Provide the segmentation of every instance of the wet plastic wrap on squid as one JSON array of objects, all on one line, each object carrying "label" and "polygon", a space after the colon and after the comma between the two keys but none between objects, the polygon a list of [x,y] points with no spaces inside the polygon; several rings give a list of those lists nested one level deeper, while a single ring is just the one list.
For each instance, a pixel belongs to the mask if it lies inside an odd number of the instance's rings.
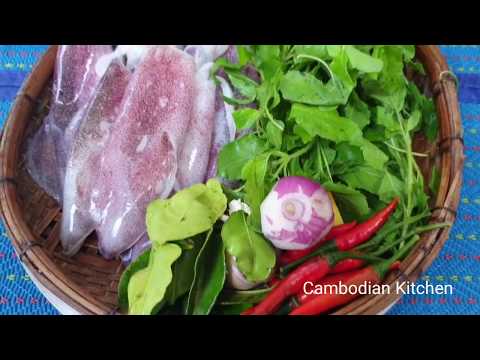
[{"label": "wet plastic wrap on squid", "polygon": [[[225,102],[223,96],[232,97],[232,92],[229,85],[224,79],[220,79],[220,85],[216,87],[210,73],[214,61],[219,57],[224,57],[233,63],[239,60],[234,46],[218,45],[190,45],[185,47],[185,52],[193,57],[196,66],[194,110],[188,132],[186,136],[187,140],[181,152],[181,157],[178,163],[178,169],[175,190],[179,190],[197,183],[201,183],[216,176],[216,164],[219,150],[225,145],[235,139],[235,126],[232,114],[234,108]],[[135,259],[151,245],[147,235],[145,235],[131,248],[122,254],[122,260],[127,264]]]},{"label": "wet plastic wrap on squid", "polygon": [[206,179],[212,143],[212,136],[214,128],[215,112],[216,90],[215,83],[210,78],[210,73],[213,63],[209,59],[203,59],[202,62],[196,62],[197,69],[195,79],[195,90],[194,107],[191,120],[187,134],[188,141],[185,142],[180,155],[177,182],[175,188],[177,191],[191,186],[198,183],[205,183]]},{"label": "wet plastic wrap on squid", "polygon": [[172,46],[159,46],[149,50],[145,58],[137,67],[127,88],[119,119],[115,123],[109,140],[106,146],[100,174],[100,182],[105,184],[107,202],[102,215],[103,221],[97,229],[100,251],[105,258],[116,257],[139,241],[146,231],[145,222],[146,206],[155,199],[168,197],[172,192],[177,172],[179,153],[182,148],[189,125],[193,106],[195,67],[192,57]]},{"label": "wet plastic wrap on squid", "polygon": [[97,174],[102,160],[102,155],[113,124],[118,118],[121,103],[131,75],[127,68],[118,60],[114,60],[109,66],[87,108],[73,143],[70,155],[67,163],[63,197],[63,207],[61,227],[61,240],[65,254],[73,254],[79,249],[85,239],[101,221],[103,208],[106,201],[103,197],[106,191],[101,187],[106,185],[98,182]]},{"label": "wet plastic wrap on squid", "polygon": [[103,74],[96,73],[95,65],[99,58],[111,52],[113,48],[109,45],[63,45],[58,48],[53,85],[53,95],[49,114],[40,128],[30,141],[27,149],[26,160],[27,168],[31,176],[47,193],[60,203],[62,199],[64,173],[70,146],[82,117],[82,112],[85,108]]}]

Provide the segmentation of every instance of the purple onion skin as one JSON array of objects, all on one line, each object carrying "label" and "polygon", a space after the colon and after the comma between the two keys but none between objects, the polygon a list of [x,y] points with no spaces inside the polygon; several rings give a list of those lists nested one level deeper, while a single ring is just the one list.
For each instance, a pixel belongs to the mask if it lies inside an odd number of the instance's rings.
[{"label": "purple onion skin", "polygon": [[248,290],[252,289],[258,285],[257,283],[253,283],[248,281],[238,268],[235,258],[231,254],[226,253],[227,275],[227,282],[230,287],[237,290]]},{"label": "purple onion skin", "polygon": [[334,221],[333,206],[326,190],[319,184],[305,177],[285,177],[279,181],[261,205],[261,213],[262,231],[265,237],[270,240],[276,248],[284,250],[303,250],[317,245],[332,228]]}]

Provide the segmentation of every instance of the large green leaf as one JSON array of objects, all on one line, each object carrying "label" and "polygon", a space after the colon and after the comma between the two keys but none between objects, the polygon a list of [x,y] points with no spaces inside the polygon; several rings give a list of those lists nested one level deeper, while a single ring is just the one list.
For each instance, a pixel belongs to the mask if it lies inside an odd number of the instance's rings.
[{"label": "large green leaf", "polygon": [[167,305],[173,305],[177,300],[188,292],[192,285],[194,278],[194,271],[195,265],[198,255],[210,233],[206,234],[200,234],[191,239],[190,238],[191,248],[183,250],[179,259],[175,261],[172,267],[173,276],[172,281],[168,287],[165,295],[164,300]]},{"label": "large green leaf", "polygon": [[354,91],[351,96],[349,101],[345,109],[345,116],[352,120],[362,129],[370,123],[370,119],[371,113],[367,104],[361,100],[355,91]]},{"label": "large green leaf", "polygon": [[166,290],[172,279],[172,272],[171,265],[181,256],[181,248],[175,244],[163,244],[159,245],[153,244],[149,259],[149,266],[138,271],[132,275],[128,284],[128,292],[129,314],[136,315],[151,315],[153,310],[162,302]]},{"label": "large green leaf", "polygon": [[[404,191],[405,186],[403,182],[395,176],[389,172],[385,171],[377,193],[382,201],[386,203],[390,202],[394,197],[401,196]],[[423,193],[423,188],[422,191]]]},{"label": "large green leaf", "polygon": [[239,269],[250,282],[258,282],[265,281],[271,273],[275,265],[276,259],[276,255],[273,248],[262,235],[256,233],[252,227],[247,222],[246,214],[242,211],[233,213],[228,220],[223,226],[221,234],[227,252],[236,258],[236,262]]},{"label": "large green leaf", "polygon": [[343,93],[343,89],[336,85],[331,79],[328,83],[324,83],[320,80],[310,73],[303,73],[296,70],[292,70],[284,75],[280,83],[280,90],[284,99],[291,101],[311,105],[330,106],[334,106],[346,103],[345,102],[345,94]]},{"label": "large green leaf", "polygon": [[245,169],[245,192],[246,194],[245,199],[251,210],[251,215],[248,219],[256,229],[261,229],[260,218],[260,206],[264,199],[269,188],[269,186],[265,179],[267,172],[270,153],[265,153],[257,157],[248,164]]},{"label": "large green leaf", "polygon": [[362,193],[345,185],[331,182],[328,182],[323,184],[326,190],[332,192],[337,204],[338,205],[343,216],[350,221],[351,220],[357,220],[360,218],[364,217],[370,213],[370,209],[366,197]]},{"label": "large green leaf", "polygon": [[297,56],[302,55],[312,56],[323,60],[327,60],[329,57],[326,45],[296,45],[294,49],[295,53]]},{"label": "large green leaf", "polygon": [[361,147],[364,157],[366,163],[373,168],[383,170],[386,162],[388,161],[388,156],[384,152],[371,142],[365,139],[362,142]]},{"label": "large green leaf", "polygon": [[185,313],[195,315],[208,315],[212,309],[220,292],[221,292],[225,282],[226,273],[225,254],[224,244],[217,232],[212,232],[206,239],[199,253],[194,266],[194,277],[188,295]]},{"label": "large green leaf", "polygon": [[359,166],[351,168],[349,172],[341,176],[342,180],[343,180],[351,187],[355,189],[359,189],[369,191],[370,193],[377,194],[379,190],[381,184],[384,177],[384,172],[369,166]]},{"label": "large green leaf", "polygon": [[348,45],[346,47],[346,52],[351,65],[355,69],[365,73],[376,73],[380,72],[383,68],[383,60],[375,58],[357,49],[354,46]]},{"label": "large green leaf", "polygon": [[137,272],[147,267],[149,263],[150,250],[147,250],[142,254],[125,269],[120,279],[118,289],[118,300],[120,308],[124,311],[128,311],[129,306],[128,299],[128,285],[132,276]]},{"label": "large green leaf", "polygon": [[146,217],[147,231],[150,239],[153,243],[159,245],[171,241],[186,239],[209,230],[213,225],[225,212],[227,205],[227,200],[220,184],[217,180],[212,179],[208,181],[206,185],[202,184],[196,184],[189,188],[179,192],[169,199],[161,199],[153,201],[148,207]]},{"label": "large green leaf", "polygon": [[348,142],[353,145],[362,145],[363,134],[357,124],[350,119],[339,116],[335,110],[325,109],[318,107],[312,107],[299,104],[293,104],[290,116],[293,120],[294,118],[299,127],[303,128],[305,132],[311,136],[318,136],[324,139],[338,143],[343,142]]},{"label": "large green leaf", "polygon": [[251,160],[266,150],[267,146],[265,141],[254,135],[250,134],[230,143],[223,147],[219,155],[218,164],[218,174],[222,177],[232,180],[240,180],[242,177],[242,171],[245,165]]}]

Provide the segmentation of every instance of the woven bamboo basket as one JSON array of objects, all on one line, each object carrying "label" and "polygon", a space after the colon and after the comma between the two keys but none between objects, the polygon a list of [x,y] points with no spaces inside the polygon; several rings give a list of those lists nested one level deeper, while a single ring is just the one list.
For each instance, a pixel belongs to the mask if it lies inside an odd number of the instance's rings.
[{"label": "woven bamboo basket", "polygon": [[[59,239],[59,225],[61,210],[56,202],[35,184],[26,171],[24,164],[25,140],[38,129],[48,110],[56,51],[56,46],[51,46],[38,63],[18,94],[2,135],[0,149],[0,207],[6,228],[19,258],[34,282],[62,313],[77,314],[117,314],[117,287],[123,268],[121,261],[108,261],[99,256],[95,235],[91,235],[79,253],[72,258],[64,257]],[[438,140],[432,145],[420,137],[415,140],[415,149],[431,155],[427,158],[422,158],[419,163],[428,184],[433,162],[440,169],[441,177],[438,194],[431,201],[432,213],[431,222],[454,222],[459,201],[464,158],[463,147],[463,133],[455,80],[437,46],[417,46],[417,58],[424,64],[429,80],[429,87],[434,97],[441,129]],[[384,282],[393,288],[396,281],[416,281],[438,255],[449,235],[450,228],[443,228],[425,234],[403,263],[400,269],[390,274]],[[387,295],[364,296],[335,312],[335,314],[383,314],[398,300],[399,295],[392,291]]]}]

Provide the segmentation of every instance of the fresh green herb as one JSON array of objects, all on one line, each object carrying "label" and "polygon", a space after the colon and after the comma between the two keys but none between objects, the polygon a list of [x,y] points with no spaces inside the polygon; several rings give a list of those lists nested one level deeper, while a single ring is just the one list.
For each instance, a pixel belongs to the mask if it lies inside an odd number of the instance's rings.
[{"label": "fresh green herb", "polygon": [[244,274],[247,280],[253,282],[265,281],[270,275],[276,263],[276,257],[274,249],[268,241],[261,235],[254,230],[248,223],[246,214],[242,211],[233,213],[222,228],[221,235],[227,252],[236,258],[236,262],[240,271]]},{"label": "fresh green herb", "polygon": [[[191,238],[198,241],[199,235],[210,231],[219,218],[225,213],[227,201],[220,184],[217,180],[209,180],[206,185],[199,184],[183,190],[166,200],[157,200],[148,205],[146,218],[148,235],[153,244],[148,257],[148,265],[144,267],[146,258],[140,257],[132,266],[131,272],[138,270],[130,276],[128,283],[128,305],[130,314],[149,314],[159,311],[164,304],[171,305],[180,297],[188,291],[194,278],[193,269],[193,264],[200,250],[200,244],[196,244],[181,258],[182,248],[173,242]],[[125,280],[122,288],[126,287]],[[179,263],[174,263],[180,258]],[[173,277],[178,274],[173,282]]]},{"label": "fresh green herb", "polygon": [[[400,197],[401,203],[393,218],[402,225],[390,237],[404,238],[411,231],[425,222],[424,217],[412,222],[419,215],[428,213],[428,200],[422,175],[416,162],[416,157],[423,156],[412,151],[413,136],[422,131],[432,143],[438,135],[438,123],[433,101],[422,94],[415,84],[407,80],[404,69],[409,67],[423,74],[423,68],[415,59],[415,45],[292,45],[272,46],[248,46],[248,63],[260,72],[261,80],[256,89],[255,105],[258,110],[241,112],[236,116],[238,125],[251,129],[251,133],[244,138],[223,149],[220,156],[219,175],[243,181],[245,193],[239,192],[252,209],[253,216],[247,221],[258,230],[260,204],[272,186],[280,177],[294,175],[305,176],[323,183],[333,195],[345,220],[362,220],[383,207],[395,197]],[[429,187],[435,192],[437,175],[433,172]],[[241,72],[239,68],[225,67],[226,71]],[[242,94],[247,95],[242,86],[236,89]],[[238,151],[240,147],[246,151],[242,154]]]},{"label": "fresh green herb", "polygon": [[198,315],[208,315],[211,311],[224,285],[226,275],[225,252],[223,243],[217,231],[211,231],[207,237],[201,249],[193,267],[194,271],[194,277],[189,289],[185,311],[185,314]]}]

